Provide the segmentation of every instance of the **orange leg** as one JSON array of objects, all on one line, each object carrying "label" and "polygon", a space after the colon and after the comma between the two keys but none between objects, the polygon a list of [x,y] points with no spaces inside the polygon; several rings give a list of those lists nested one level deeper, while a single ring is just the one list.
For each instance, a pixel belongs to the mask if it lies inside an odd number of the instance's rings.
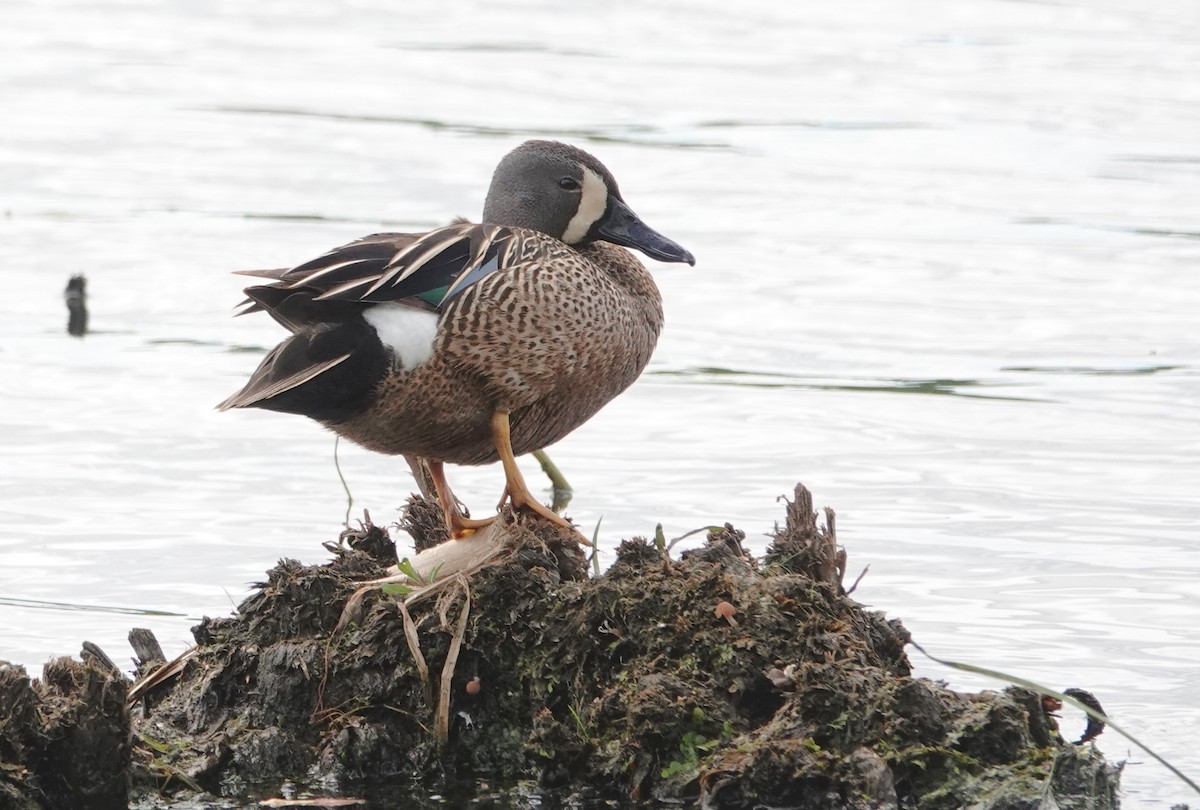
[{"label": "orange leg", "polygon": [[443,462],[425,459],[425,461],[452,537],[458,539],[468,536],[477,530],[492,523],[496,518],[476,519],[471,519],[464,517],[458,503],[445,478]]},{"label": "orange leg", "polygon": [[590,546],[590,542],[568,521],[554,512],[538,500],[529,490],[517,465],[511,445],[509,415],[506,411],[495,411],[490,419],[494,444],[503,466],[506,479],[505,492],[501,499],[501,506],[506,498],[510,500],[514,508],[531,511],[556,525],[574,532],[581,543]]}]

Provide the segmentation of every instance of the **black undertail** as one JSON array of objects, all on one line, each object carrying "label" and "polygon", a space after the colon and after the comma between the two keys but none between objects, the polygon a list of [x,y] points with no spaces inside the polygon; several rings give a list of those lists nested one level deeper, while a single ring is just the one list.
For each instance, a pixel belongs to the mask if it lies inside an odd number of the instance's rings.
[{"label": "black undertail", "polygon": [[252,407],[307,416],[319,421],[336,423],[345,421],[364,411],[371,402],[376,388],[392,367],[391,352],[383,346],[375,330],[360,317],[348,322],[301,331],[277,346],[263,361],[243,391],[270,386],[271,381],[283,380],[341,357],[346,359],[311,378],[268,397],[245,403],[242,407]]}]

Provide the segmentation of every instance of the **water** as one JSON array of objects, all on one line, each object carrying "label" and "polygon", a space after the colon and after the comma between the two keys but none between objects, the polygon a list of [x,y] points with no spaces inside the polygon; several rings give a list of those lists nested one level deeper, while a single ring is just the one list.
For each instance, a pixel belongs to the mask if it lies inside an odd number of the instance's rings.
[{"label": "water", "polygon": [[[0,657],[34,667],[90,638],[123,662],[128,627],[151,626],[171,653],[184,649],[197,616],[226,613],[279,556],[319,561],[346,512],[329,435],[298,417],[213,411],[281,335],[268,318],[230,319],[240,286],[229,270],[293,264],[372,230],[429,228],[459,214],[476,215],[497,157],[529,135],[567,139],[594,151],[620,177],[625,196],[646,221],[696,253],[698,267],[657,266],[669,323],[651,368],[636,386],[551,452],[578,492],[569,512],[588,532],[603,515],[603,546],[663,524],[668,536],[730,519],[760,548],[782,509],[774,500],[800,479],[837,512],[853,575],[870,564],[857,596],[899,617],[933,653],[1095,693],[1117,720],[1197,779],[1200,763],[1191,734],[1200,679],[1200,418],[1195,407],[1200,391],[1200,16],[1191,2],[861,1],[832,5],[682,3],[596,4],[284,3],[14,2],[2,10],[0,85],[6,124],[0,132],[0,431]],[[389,522],[411,486],[403,463],[343,445],[339,457],[360,511]],[[1127,759],[1125,807],[1165,808],[1190,796],[1164,769],[1111,732],[1099,742],[1110,758]],[[89,276],[93,334],[69,338],[61,291],[74,272]],[[480,512],[500,494],[499,468],[451,469],[457,493]],[[919,672],[968,690],[1000,686],[913,656]]]}]

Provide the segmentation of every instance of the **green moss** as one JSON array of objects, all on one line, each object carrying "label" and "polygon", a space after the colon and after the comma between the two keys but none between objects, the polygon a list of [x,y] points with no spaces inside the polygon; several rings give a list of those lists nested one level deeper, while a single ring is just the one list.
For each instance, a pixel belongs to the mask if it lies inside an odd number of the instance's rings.
[{"label": "green moss", "polygon": [[[763,572],[736,547],[737,530],[716,532],[710,545],[669,562],[645,540],[624,542],[610,571],[589,580],[583,556],[552,534],[536,536],[518,525],[511,527],[518,549],[511,558],[472,577],[470,616],[450,688],[450,735],[442,748],[434,737],[435,709],[421,684],[395,600],[377,591],[366,595],[349,631],[331,632],[358,580],[379,574],[353,555],[319,568],[283,564],[237,618],[207,624],[195,664],[146,722],[188,743],[182,750],[207,751],[209,763],[197,778],[206,785],[256,774],[235,771],[251,757],[268,758],[276,738],[262,733],[267,718],[252,696],[271,690],[271,721],[290,732],[277,740],[298,773],[344,783],[413,773],[430,784],[447,777],[592,787],[618,797],[693,799],[720,783],[721,805],[789,804],[815,808],[855,807],[869,795],[922,807],[948,807],[1007,783],[1019,792],[1049,778],[1062,748],[1034,744],[1051,737],[1036,701],[1018,690],[967,697],[910,676],[903,626],[846,598],[834,583],[815,581],[782,563]],[[459,597],[415,604],[411,611],[435,695],[462,602]],[[721,599],[737,607],[736,626],[713,614]]]}]

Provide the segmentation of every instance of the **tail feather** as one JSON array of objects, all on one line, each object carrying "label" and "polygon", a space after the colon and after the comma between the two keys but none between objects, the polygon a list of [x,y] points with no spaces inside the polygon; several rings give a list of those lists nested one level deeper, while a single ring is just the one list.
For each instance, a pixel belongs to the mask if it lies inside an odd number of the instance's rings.
[{"label": "tail feather", "polygon": [[272,358],[270,356],[242,389],[219,404],[216,410],[225,411],[234,408],[253,407],[307,383],[323,373],[349,359],[350,354],[344,354],[331,360],[304,368],[290,375],[277,379],[272,378],[272,370],[268,363]]},{"label": "tail feather", "polygon": [[305,415],[323,422],[341,422],[364,410],[371,403],[376,387],[391,367],[391,355],[381,342],[375,330],[360,317],[348,323],[305,329],[294,334],[267,354],[244,387],[219,404],[217,410],[251,407]]}]

